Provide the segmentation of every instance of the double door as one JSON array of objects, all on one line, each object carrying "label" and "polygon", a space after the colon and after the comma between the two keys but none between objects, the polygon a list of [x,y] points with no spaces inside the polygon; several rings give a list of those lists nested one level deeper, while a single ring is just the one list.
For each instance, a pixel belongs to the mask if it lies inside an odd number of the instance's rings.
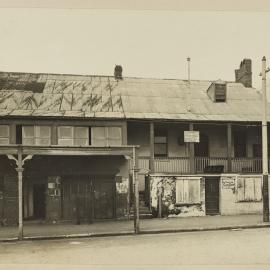
[{"label": "double door", "polygon": [[106,177],[98,178],[94,178],[87,176],[69,176],[63,178],[62,183],[62,218],[65,220],[72,220],[78,223],[87,222],[91,222],[98,219],[109,219],[114,218],[115,212],[115,183],[112,178]]}]

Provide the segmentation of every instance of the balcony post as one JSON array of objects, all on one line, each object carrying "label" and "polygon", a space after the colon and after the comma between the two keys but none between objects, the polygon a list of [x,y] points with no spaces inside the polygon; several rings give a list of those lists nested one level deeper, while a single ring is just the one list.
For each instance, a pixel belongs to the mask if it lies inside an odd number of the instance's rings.
[{"label": "balcony post", "polygon": [[231,123],[227,123],[227,160],[228,172],[231,173],[232,171],[232,125]]},{"label": "balcony post", "polygon": [[[195,143],[191,142],[189,144],[189,150],[190,166],[190,172],[191,174],[195,174],[195,157],[194,144]],[[189,131],[193,131],[194,130],[194,126],[193,123],[190,123],[189,126]]]},{"label": "balcony post", "polygon": [[149,168],[151,173],[154,173],[155,172],[154,161],[154,122],[150,122],[150,138],[149,142],[150,148],[150,153]]}]

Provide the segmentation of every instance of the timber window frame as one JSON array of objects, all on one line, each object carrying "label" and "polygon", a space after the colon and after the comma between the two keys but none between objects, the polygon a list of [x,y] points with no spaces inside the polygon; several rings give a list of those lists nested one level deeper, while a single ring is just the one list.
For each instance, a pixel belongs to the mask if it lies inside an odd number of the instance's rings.
[{"label": "timber window frame", "polygon": [[89,127],[87,126],[70,126],[65,125],[61,126],[58,126],[58,131],[57,129],[58,135],[58,145],[65,146],[88,146],[89,144]]},{"label": "timber window frame", "polygon": [[261,202],[262,200],[262,181],[261,177],[247,176],[238,176],[237,179],[237,202]]},{"label": "timber window frame", "polygon": [[175,190],[176,194],[176,204],[180,205],[184,205],[199,204],[201,203],[201,193],[200,195],[201,179],[199,178],[184,178],[182,179],[177,179],[176,182],[176,186]]},{"label": "timber window frame", "polygon": [[22,128],[22,145],[43,145],[47,146],[51,145],[51,128],[50,126],[40,125],[23,125]]},{"label": "timber window frame", "polygon": [[10,143],[10,126],[8,125],[2,125],[1,123],[0,128],[0,145],[6,145]]},{"label": "timber window frame", "polygon": [[122,127],[116,126],[92,126],[91,129],[91,145],[94,146],[99,146],[103,147],[110,146],[121,146],[122,144]]}]

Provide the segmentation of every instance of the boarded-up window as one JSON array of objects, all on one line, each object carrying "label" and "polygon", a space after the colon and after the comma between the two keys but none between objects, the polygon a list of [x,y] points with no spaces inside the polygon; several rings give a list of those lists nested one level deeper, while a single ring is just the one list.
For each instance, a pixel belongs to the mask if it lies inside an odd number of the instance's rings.
[{"label": "boarded-up window", "polygon": [[176,180],[176,203],[181,204],[191,204],[200,203],[200,179],[182,179],[180,180]]},{"label": "boarded-up window", "polygon": [[50,145],[51,143],[51,127],[49,126],[23,126],[22,129],[22,143],[25,145]]},{"label": "boarded-up window", "polygon": [[91,135],[92,145],[95,146],[118,146],[122,145],[122,132],[121,127],[92,127],[91,129],[92,133]]},{"label": "boarded-up window", "polygon": [[59,126],[58,129],[58,144],[64,146],[85,146],[89,144],[89,129],[88,127],[84,127],[64,126]]},{"label": "boarded-up window", "polygon": [[9,144],[9,125],[0,125],[0,144],[2,145]]},{"label": "boarded-up window", "polygon": [[260,177],[238,177],[237,182],[237,199],[239,202],[242,201],[261,201],[262,197],[262,181]]}]

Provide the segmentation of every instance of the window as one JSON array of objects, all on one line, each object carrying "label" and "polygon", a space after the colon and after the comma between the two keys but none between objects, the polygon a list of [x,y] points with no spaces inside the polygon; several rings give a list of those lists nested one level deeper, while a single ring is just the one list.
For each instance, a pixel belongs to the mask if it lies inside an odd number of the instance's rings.
[{"label": "window", "polygon": [[246,177],[238,177],[237,180],[237,199],[239,202],[260,201],[262,200],[262,181],[261,177],[248,177],[244,176]]},{"label": "window", "polygon": [[234,132],[234,156],[239,158],[244,157],[246,157],[246,132],[243,130],[239,130]]},{"label": "window", "polygon": [[58,128],[58,145],[67,146],[85,146],[89,145],[89,127],[60,126]]},{"label": "window", "polygon": [[200,203],[200,178],[195,178],[197,179],[186,179],[176,180],[176,203],[179,204],[195,204]]},{"label": "window", "polygon": [[22,126],[22,144],[25,145],[50,145],[51,143],[51,127],[49,126]]},{"label": "window", "polygon": [[92,127],[91,130],[91,135],[92,145],[95,146],[118,146],[122,145],[122,131],[121,127]]},{"label": "window", "polygon": [[215,86],[215,102],[225,102],[226,100],[226,84],[216,83]]},{"label": "window", "polygon": [[0,125],[0,144],[2,145],[9,144],[9,125]]},{"label": "window", "polygon": [[154,156],[157,157],[167,157],[167,130],[163,129],[155,129],[154,136]]}]

